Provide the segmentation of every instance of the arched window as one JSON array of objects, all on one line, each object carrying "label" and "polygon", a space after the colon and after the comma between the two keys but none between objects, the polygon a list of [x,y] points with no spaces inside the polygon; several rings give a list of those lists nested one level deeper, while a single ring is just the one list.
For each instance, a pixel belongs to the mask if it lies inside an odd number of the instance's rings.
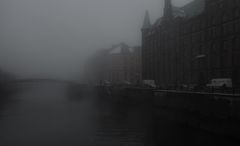
[{"label": "arched window", "polygon": [[[240,8],[236,8],[234,11],[234,15],[236,19],[237,18],[240,16]],[[240,0],[238,0],[238,1],[239,1]]]},{"label": "arched window", "polygon": [[225,13],[227,12],[223,13],[223,19],[222,17],[223,22],[227,21],[228,19],[227,13]]},{"label": "arched window", "polygon": [[240,37],[237,37],[233,39],[233,44],[234,46],[233,47],[235,52],[240,52]]},{"label": "arched window", "polygon": [[235,22],[235,30],[236,32],[240,32],[240,20],[236,21]]},{"label": "arched window", "polygon": [[240,6],[240,1],[239,0],[235,0],[235,4],[238,6]]}]

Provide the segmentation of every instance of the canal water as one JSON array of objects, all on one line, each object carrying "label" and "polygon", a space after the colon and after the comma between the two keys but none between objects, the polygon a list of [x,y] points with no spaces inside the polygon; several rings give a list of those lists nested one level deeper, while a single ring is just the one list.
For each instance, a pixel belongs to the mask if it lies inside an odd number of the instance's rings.
[{"label": "canal water", "polygon": [[190,127],[174,122],[167,121],[163,116],[157,121],[153,121],[152,114],[151,103],[144,102],[132,103],[125,102],[113,103],[111,97],[98,97],[91,88],[86,94],[79,93],[73,94],[69,91],[67,85],[51,83],[29,83],[20,85],[20,90],[14,94],[7,96],[1,95],[0,110],[0,146],[160,146],[176,146],[180,145],[189,146],[200,146],[205,145],[213,146],[222,144],[227,145],[237,145],[235,140]]},{"label": "canal water", "polygon": [[8,97],[1,96],[2,99],[7,97],[7,101],[1,104],[0,113],[0,146],[119,146],[129,145],[138,146],[143,145],[147,129],[147,110],[143,110],[143,107],[129,107],[122,105],[113,105],[110,100],[102,100],[93,93],[89,92],[88,94],[74,95],[69,94],[67,86],[59,84],[43,84],[39,83],[20,85],[22,90]]}]

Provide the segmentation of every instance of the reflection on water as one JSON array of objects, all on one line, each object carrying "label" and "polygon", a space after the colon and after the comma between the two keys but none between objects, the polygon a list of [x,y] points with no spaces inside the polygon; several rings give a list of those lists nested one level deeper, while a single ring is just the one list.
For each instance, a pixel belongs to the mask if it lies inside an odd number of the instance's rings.
[{"label": "reflection on water", "polygon": [[35,86],[18,94],[17,93],[13,98],[19,101],[12,103],[5,109],[1,113],[7,116],[1,117],[0,124],[0,145],[6,146],[11,145],[56,145],[89,145],[92,140],[93,128],[95,115],[95,111],[92,100],[94,99],[89,98],[84,98],[82,101],[76,102],[69,100],[65,93],[65,87],[61,85],[38,85],[40,86]]},{"label": "reflection on water", "polygon": [[167,146],[170,145],[211,145],[211,146],[223,143],[226,145],[233,145],[235,141],[197,129],[190,128],[190,127],[161,119],[156,122],[151,121],[152,117],[151,114],[152,112],[150,103],[141,103],[133,105],[129,105],[126,103],[113,104],[109,99],[97,97],[90,88],[85,89],[80,92],[71,91],[68,86],[55,84],[29,84],[25,85],[21,85],[21,91],[9,97],[1,96],[0,113],[0,146],[130,146],[143,146],[144,144],[148,146],[156,146],[151,144]]},{"label": "reflection on water", "polygon": [[96,133],[95,140],[96,145],[117,146],[129,146],[127,145],[136,146],[143,146],[146,140],[146,134],[148,130],[150,119],[149,115],[150,111],[148,106],[142,105],[131,107],[127,105],[116,105],[109,106],[109,103],[103,103],[105,102],[101,103],[102,108],[101,108],[97,124],[97,129]]},{"label": "reflection on water", "polygon": [[69,94],[68,86],[53,84],[28,84],[21,87],[21,91],[10,98],[15,101],[8,104],[5,104],[6,108],[0,112],[2,116],[0,118],[0,146],[26,146],[30,145],[39,146],[47,145],[56,146],[65,146],[84,145],[88,146],[115,145],[115,146],[120,145],[122,146],[130,144],[135,145],[143,145],[145,134],[147,121],[145,119],[143,115],[147,115],[147,110],[138,110],[140,107],[134,107],[130,108],[125,105],[115,105],[108,101],[97,100],[96,96],[88,88],[88,92],[78,92],[71,94]]}]

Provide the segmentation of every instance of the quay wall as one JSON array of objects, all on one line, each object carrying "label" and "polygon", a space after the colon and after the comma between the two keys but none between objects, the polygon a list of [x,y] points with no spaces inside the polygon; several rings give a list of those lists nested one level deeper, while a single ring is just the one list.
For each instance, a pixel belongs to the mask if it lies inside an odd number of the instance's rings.
[{"label": "quay wall", "polygon": [[215,93],[193,92],[184,91],[166,90],[158,90],[139,88],[117,88],[113,89],[110,89],[110,94],[108,99],[118,102],[123,102],[129,104],[143,104],[150,105],[152,113],[153,129],[157,130],[158,124],[162,121],[168,121],[180,123],[195,128],[205,130],[212,133],[230,136],[236,137],[240,138],[240,95],[227,94]]},{"label": "quay wall", "polygon": [[214,133],[227,135],[236,137],[240,137],[239,133],[240,133],[240,95],[224,94],[219,94],[221,93],[216,94],[196,92],[169,91],[167,90],[154,90],[154,95],[152,100],[153,106],[153,118],[156,124],[163,118],[180,122],[186,124],[195,128],[200,128]]}]

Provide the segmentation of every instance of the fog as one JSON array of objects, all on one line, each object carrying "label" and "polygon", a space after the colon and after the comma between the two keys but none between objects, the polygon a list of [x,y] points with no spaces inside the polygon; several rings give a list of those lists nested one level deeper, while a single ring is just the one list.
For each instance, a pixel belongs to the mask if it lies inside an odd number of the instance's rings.
[{"label": "fog", "polygon": [[[151,19],[152,22],[162,15],[163,0],[1,0],[0,3],[0,68],[18,75],[22,77],[37,77],[35,76],[50,77],[69,78],[80,77],[84,65],[85,59],[93,53],[97,49],[104,48],[120,42],[125,42],[131,45],[141,45],[141,34],[140,30],[146,8],[150,11]],[[179,6],[191,0],[174,0],[173,4]]]}]

